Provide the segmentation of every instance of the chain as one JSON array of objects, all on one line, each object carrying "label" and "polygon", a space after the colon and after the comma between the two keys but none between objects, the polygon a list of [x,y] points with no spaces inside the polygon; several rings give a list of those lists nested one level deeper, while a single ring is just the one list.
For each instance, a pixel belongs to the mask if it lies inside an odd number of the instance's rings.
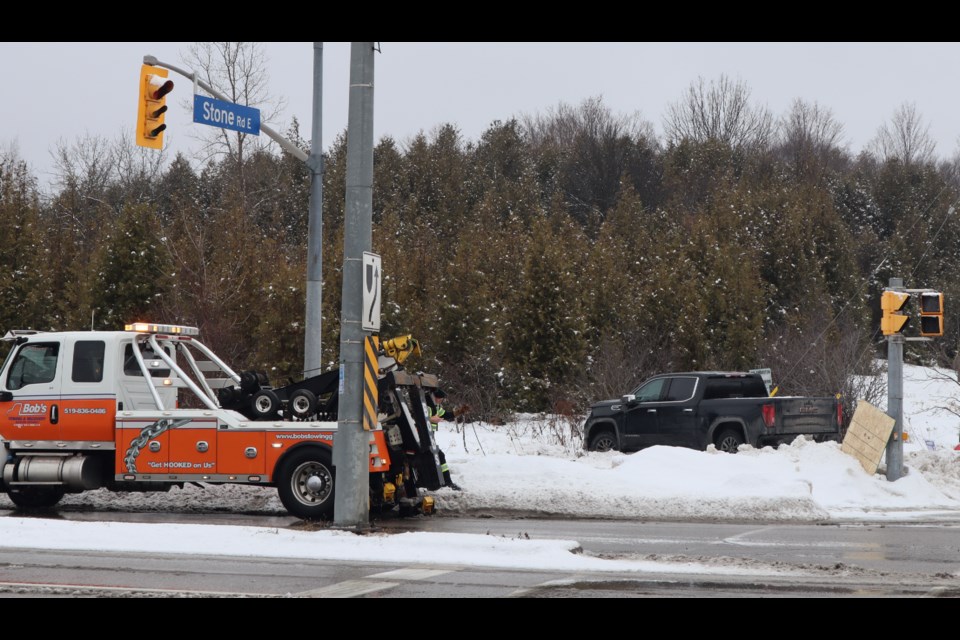
[{"label": "chain", "polygon": [[133,440],[125,455],[124,460],[128,473],[137,473],[136,464],[136,460],[142,448],[151,440],[167,430],[181,426],[190,422],[190,419],[179,419],[175,420],[166,418],[157,421],[143,428],[139,436]]}]

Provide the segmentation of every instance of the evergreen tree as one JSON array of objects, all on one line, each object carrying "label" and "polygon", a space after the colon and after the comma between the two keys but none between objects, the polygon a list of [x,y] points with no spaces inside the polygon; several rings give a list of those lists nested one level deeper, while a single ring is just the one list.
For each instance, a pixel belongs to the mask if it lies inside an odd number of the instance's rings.
[{"label": "evergreen tree", "polygon": [[521,278],[509,309],[510,319],[504,326],[505,359],[513,393],[521,410],[543,410],[552,405],[552,401],[571,393],[570,384],[579,378],[586,365],[586,325],[579,302],[579,272],[577,248],[585,240],[559,203],[554,201],[554,211],[550,216],[533,222],[525,253],[526,258]]},{"label": "evergreen tree", "polygon": [[102,250],[97,260],[97,273],[90,296],[95,314],[94,326],[101,329],[120,330],[125,323],[147,320],[157,321],[161,297],[167,292],[169,267],[166,254],[160,241],[155,217],[145,206],[131,206],[125,210],[117,226],[105,234]]},{"label": "evergreen tree", "polygon": [[39,204],[35,178],[29,174],[26,164],[12,153],[0,154],[0,234],[3,238],[0,248],[0,295],[5,302],[0,308],[0,329],[52,329],[46,310],[51,277],[48,255],[49,245],[38,222]]}]

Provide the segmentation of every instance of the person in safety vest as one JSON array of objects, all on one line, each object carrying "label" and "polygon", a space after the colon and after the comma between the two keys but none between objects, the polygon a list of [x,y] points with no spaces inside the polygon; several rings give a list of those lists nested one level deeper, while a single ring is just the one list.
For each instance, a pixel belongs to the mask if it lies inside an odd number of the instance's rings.
[{"label": "person in safety vest", "polygon": [[[461,407],[459,410],[446,410],[443,406],[443,402],[446,397],[446,393],[441,389],[434,389],[429,391],[426,395],[428,407],[428,415],[432,430],[436,432],[441,421],[455,421],[458,413],[465,413],[466,409]],[[446,460],[444,452],[438,446],[438,453],[441,464],[441,469],[445,484],[456,491],[462,490],[457,484],[453,482]]]}]

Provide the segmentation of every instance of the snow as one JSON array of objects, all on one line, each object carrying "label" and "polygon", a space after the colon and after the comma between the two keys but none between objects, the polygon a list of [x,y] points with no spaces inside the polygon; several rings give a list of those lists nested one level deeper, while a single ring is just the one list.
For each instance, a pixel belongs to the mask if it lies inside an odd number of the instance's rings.
[{"label": "snow", "polygon": [[[459,427],[445,424],[438,437],[461,493],[445,488],[434,493],[441,517],[465,514],[512,512],[612,519],[795,522],[926,520],[932,518],[960,520],[960,452],[952,450],[958,440],[957,399],[960,389],[954,372],[920,367],[904,366],[905,477],[889,483],[881,472],[871,476],[835,443],[815,443],[801,438],[776,450],[744,448],[736,454],[658,446],[632,454],[584,452],[575,433],[583,418],[522,415],[507,426],[476,422]],[[148,524],[24,518],[16,512],[0,520],[0,547],[72,550],[103,550],[360,561],[380,560],[401,547],[406,561],[414,564],[463,565],[580,571],[652,571],[662,563],[594,558],[580,553],[577,541],[423,532],[358,534],[326,528],[192,524]],[[68,496],[62,501],[66,511],[81,504],[108,512],[149,511],[207,514],[242,513],[286,516],[274,490],[244,486],[187,487],[166,493],[123,494],[103,490]],[[671,571],[709,571],[708,566],[671,564]],[[6,496],[0,496],[0,510],[11,506]]]}]

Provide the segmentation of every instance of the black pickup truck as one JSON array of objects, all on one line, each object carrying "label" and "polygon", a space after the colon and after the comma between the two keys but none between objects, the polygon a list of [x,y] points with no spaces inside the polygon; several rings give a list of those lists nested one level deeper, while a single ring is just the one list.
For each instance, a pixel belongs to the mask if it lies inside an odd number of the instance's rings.
[{"label": "black pickup truck", "polygon": [[842,407],[839,398],[770,397],[760,375],[736,372],[689,372],[654,376],[620,399],[603,401],[593,405],[584,427],[584,447],[591,451],[633,451],[656,445],[681,446],[705,451],[711,443],[723,451],[734,452],[744,443],[759,447],[789,442],[801,435],[809,435],[820,441],[841,439]]}]

